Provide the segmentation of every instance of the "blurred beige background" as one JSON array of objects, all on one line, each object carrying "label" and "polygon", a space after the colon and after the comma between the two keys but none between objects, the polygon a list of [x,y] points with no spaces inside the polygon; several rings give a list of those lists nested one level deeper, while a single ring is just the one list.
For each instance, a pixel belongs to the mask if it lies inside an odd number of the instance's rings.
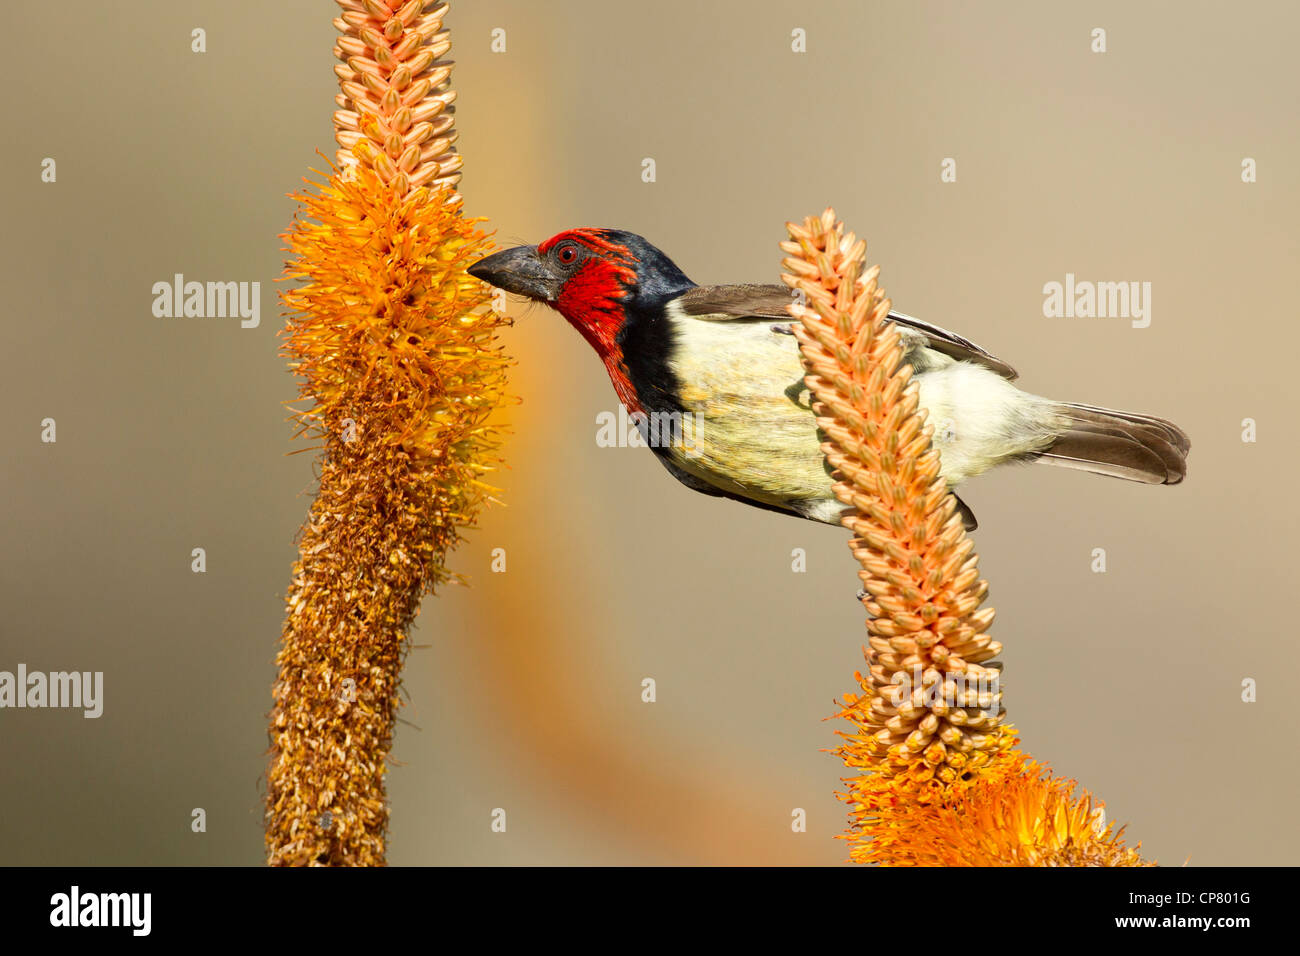
[{"label": "blurred beige background", "polygon": [[[1294,108],[1300,14],[1291,4],[1045,4],[688,2],[625,3],[454,2],[451,14],[468,212],[489,217],[505,245],[585,224],[631,228],[662,247],[698,282],[774,281],[784,222],[832,205],[868,242],[896,307],[963,333],[1018,366],[1027,390],[1169,417],[1194,438],[1187,483],[1153,489],[1044,467],[1001,471],[966,486],[1004,651],[1006,703],[1029,751],[1099,794],[1148,855],[1168,864],[1284,864],[1296,859],[1293,677],[1300,657],[1284,597],[1294,589],[1296,423],[1294,280],[1300,139]],[[108,4],[75,2],[12,9],[8,136],[0,160],[4,196],[0,548],[0,669],[103,670],[105,714],[0,710],[0,864],[250,864],[262,860],[260,776],[284,589],[314,475],[284,419],[295,386],[278,355],[280,242],[300,179],[331,143],[333,2]],[[640,449],[597,448],[595,415],[616,406],[603,368],[558,315],[519,304],[507,342],[518,363],[504,496],[454,561],[474,582],[426,602],[411,653],[391,784],[394,864],[836,864],[845,858],[831,712],[860,665],[864,634],[844,532],[691,494]],[[262,323],[153,317],[151,286],[179,272],[196,280],[262,281]],[[1042,317],[1043,284],[1078,278],[1152,282],[1153,323]],[[191,548],[207,548],[207,574],[190,572]],[[1257,159],[1259,182],[1241,183],[1242,157]],[[791,573],[791,549],[807,549],[808,573]],[[1092,28],[1106,28],[1108,53],[1090,52]],[[507,573],[488,573],[495,547],[507,549]],[[958,182],[939,182],[944,157],[957,159]],[[190,53],[192,28],[207,30],[207,53]],[[42,158],[57,159],[57,183],[40,182]],[[642,678],[657,680],[658,702],[640,702]],[[44,417],[57,419],[57,444],[39,440]],[[1108,573],[1090,571],[1093,548],[1107,549]],[[207,833],[190,832],[192,808],[207,810]],[[794,807],[808,811],[808,832],[790,832]],[[1258,680],[1258,702],[1240,701],[1244,678]],[[1241,442],[1245,417],[1258,421],[1258,443]],[[657,182],[641,182],[642,158],[657,160]],[[792,29],[806,30],[807,54],[791,52]],[[489,52],[495,27],[506,29],[506,53]],[[489,829],[496,807],[508,811],[506,834]]]}]

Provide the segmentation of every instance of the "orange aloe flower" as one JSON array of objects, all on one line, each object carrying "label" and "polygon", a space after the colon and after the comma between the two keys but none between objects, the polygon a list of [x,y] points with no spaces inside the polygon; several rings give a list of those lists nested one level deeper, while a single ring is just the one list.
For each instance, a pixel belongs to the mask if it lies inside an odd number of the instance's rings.
[{"label": "orange aloe flower", "polygon": [[1015,731],[1004,722],[999,666],[990,663],[1002,648],[988,633],[994,614],[981,606],[989,587],[978,575],[978,559],[940,471],[940,462],[896,328],[887,318],[891,304],[877,284],[878,268],[865,269],[866,246],[828,211],[787,227],[783,280],[800,299],[790,305],[826,456],[837,477],[835,496],[852,509],[842,521],[854,534],[849,546],[860,563],[868,620],[867,672],[854,674],[862,694],[845,694],[841,714],[855,726],[836,753],[860,775],[844,779],[853,821],[849,834],[852,860],[902,865],[1103,863],[1130,866],[1140,860],[1101,819],[1100,808],[1088,794],[1072,799],[1073,782],[1055,779],[1017,750]]},{"label": "orange aloe flower", "polygon": [[493,491],[483,478],[494,467],[499,434],[490,417],[504,402],[506,359],[496,341],[504,319],[487,308],[487,290],[464,269],[491,249],[486,236],[463,212],[455,189],[461,161],[452,149],[450,64],[437,60],[450,46],[440,20],[447,7],[420,0],[340,0],[339,41],[338,167],[328,181],[297,197],[305,207],[284,237],[293,256],[284,273],[302,283],[282,296],[289,313],[283,347],[310,407],[296,414],[302,430],[322,440],[319,488],[301,535],[288,596],[270,729],[266,837],[269,862],[275,865],[371,865],[385,862],[388,809],[384,784],[408,634],[422,596],[454,576],[444,560]]}]

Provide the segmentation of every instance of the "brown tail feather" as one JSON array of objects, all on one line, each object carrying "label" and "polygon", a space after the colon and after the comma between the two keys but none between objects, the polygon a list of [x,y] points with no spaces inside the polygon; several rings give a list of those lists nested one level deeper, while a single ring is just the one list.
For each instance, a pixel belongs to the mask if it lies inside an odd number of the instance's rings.
[{"label": "brown tail feather", "polygon": [[1061,403],[1057,407],[1061,415],[1072,422],[1071,427],[1035,459],[1043,463],[1151,484],[1176,484],[1184,479],[1186,472],[1186,457],[1191,444],[1185,433],[1171,423],[1157,418],[1091,406]]},{"label": "brown tail feather", "polygon": [[1057,403],[1062,413],[1083,421],[1095,421],[1102,424],[1107,424],[1119,421],[1146,426],[1162,432],[1166,440],[1178,448],[1184,458],[1190,450],[1191,445],[1189,437],[1179,427],[1168,421],[1157,417],[1077,403]]}]

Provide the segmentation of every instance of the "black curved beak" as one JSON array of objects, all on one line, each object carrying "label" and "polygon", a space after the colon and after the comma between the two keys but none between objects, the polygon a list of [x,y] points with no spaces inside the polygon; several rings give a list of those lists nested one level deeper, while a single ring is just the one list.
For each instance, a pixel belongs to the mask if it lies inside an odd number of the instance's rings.
[{"label": "black curved beak", "polygon": [[536,246],[521,246],[499,252],[481,259],[467,269],[469,274],[506,291],[549,302],[555,301],[562,285],[562,278],[552,272],[545,261],[538,255]]}]

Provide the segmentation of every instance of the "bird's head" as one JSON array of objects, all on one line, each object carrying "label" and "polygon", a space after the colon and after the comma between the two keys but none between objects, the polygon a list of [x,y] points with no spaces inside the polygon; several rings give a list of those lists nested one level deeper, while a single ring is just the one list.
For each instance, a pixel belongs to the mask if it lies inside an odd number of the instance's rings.
[{"label": "bird's head", "polygon": [[694,285],[667,256],[637,234],[615,229],[577,228],[560,233],[535,246],[521,246],[498,252],[473,264],[468,273],[497,287],[545,303],[560,312],[581,333],[606,362],[621,354],[616,339],[631,315],[679,295]]}]

